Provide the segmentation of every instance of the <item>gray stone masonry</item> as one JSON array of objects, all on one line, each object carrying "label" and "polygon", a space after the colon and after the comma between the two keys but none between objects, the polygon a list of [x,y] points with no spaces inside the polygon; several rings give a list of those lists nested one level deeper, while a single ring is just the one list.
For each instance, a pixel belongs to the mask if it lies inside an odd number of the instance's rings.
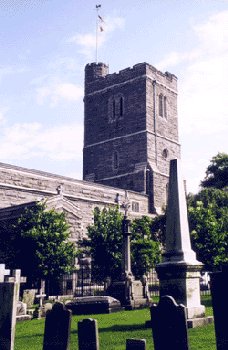
[{"label": "gray stone masonry", "polygon": [[[37,201],[43,200],[47,200],[47,204],[49,208],[54,208],[58,210],[64,210],[67,215],[68,221],[71,227],[71,238],[74,242],[86,236],[86,229],[88,225],[93,223],[93,211],[96,206],[101,208],[116,205],[116,200],[118,193],[120,199],[125,197],[125,191],[118,188],[114,188],[88,182],[48,173],[41,171],[23,168],[0,163],[0,174],[1,178],[0,185],[0,225],[3,230],[5,222],[19,216],[21,211],[24,206],[31,205]],[[128,195],[131,203],[131,207],[129,210],[130,217],[137,217],[148,214],[148,196],[136,192],[128,191]],[[139,205],[139,212],[132,211],[132,202],[137,202]]]},{"label": "gray stone masonry", "polygon": [[173,74],[160,72],[154,67],[147,63],[136,64],[131,68],[127,68],[117,73],[109,74],[108,66],[103,63],[86,64],[85,71],[84,125],[83,174],[83,178],[107,185],[149,194],[150,203],[149,212],[159,212],[166,203],[166,189],[169,173],[169,159],[180,157],[180,145],[178,139],[177,101],[177,78]]}]

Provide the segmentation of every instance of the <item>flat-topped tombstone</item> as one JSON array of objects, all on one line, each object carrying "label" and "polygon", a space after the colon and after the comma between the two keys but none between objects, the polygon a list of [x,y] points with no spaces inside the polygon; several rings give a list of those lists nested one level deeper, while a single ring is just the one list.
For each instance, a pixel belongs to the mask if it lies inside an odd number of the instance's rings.
[{"label": "flat-topped tombstone", "polygon": [[70,345],[70,341],[71,315],[71,311],[66,309],[62,303],[57,302],[53,305],[52,310],[47,311],[45,322],[45,329],[43,345],[43,350],[68,350]]},{"label": "flat-topped tombstone", "polygon": [[146,340],[144,339],[127,339],[126,342],[126,350],[146,350]]},{"label": "flat-topped tombstone", "polygon": [[72,313],[77,315],[82,314],[92,314],[109,313],[119,311],[123,309],[120,304],[119,300],[109,296],[90,296],[86,297],[78,297],[76,298],[72,301],[68,302],[65,304],[68,309],[72,310]]},{"label": "flat-topped tombstone", "polygon": [[99,350],[99,342],[98,329],[97,320],[89,318],[90,319],[85,319],[78,322],[78,350]]},{"label": "flat-topped tombstone", "polygon": [[154,346],[154,350],[165,350],[169,349],[182,350],[188,350],[189,348],[188,342],[187,323],[186,311],[184,305],[178,305],[175,301],[173,297],[169,296],[162,296],[157,306],[151,306],[151,323],[153,332]]}]

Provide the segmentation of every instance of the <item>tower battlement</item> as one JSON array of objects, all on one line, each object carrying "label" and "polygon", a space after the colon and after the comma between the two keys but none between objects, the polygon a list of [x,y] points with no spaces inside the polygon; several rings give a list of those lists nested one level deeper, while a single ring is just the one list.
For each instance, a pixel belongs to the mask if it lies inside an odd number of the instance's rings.
[{"label": "tower battlement", "polygon": [[91,93],[97,90],[105,89],[107,87],[111,85],[124,83],[129,80],[139,78],[143,76],[146,76],[151,79],[159,82],[165,85],[171,89],[176,90],[177,88],[177,78],[174,74],[167,72],[164,73],[157,69],[153,66],[145,62],[136,64],[132,67],[128,67],[119,71],[120,72],[109,73],[109,66],[104,63],[101,62],[97,63],[91,63],[86,65],[85,70],[85,93]]}]

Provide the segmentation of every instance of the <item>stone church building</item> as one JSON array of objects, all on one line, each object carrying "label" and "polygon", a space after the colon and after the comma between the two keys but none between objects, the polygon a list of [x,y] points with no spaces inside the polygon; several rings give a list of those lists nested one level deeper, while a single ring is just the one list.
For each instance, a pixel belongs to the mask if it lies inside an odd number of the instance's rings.
[{"label": "stone church building", "polygon": [[145,215],[153,215],[159,213],[166,204],[169,167],[169,160],[175,158],[180,158],[180,145],[178,141],[177,92],[177,80],[176,76],[167,72],[163,73],[148,63],[141,63],[109,75],[109,67],[103,63],[92,63],[85,66],[84,123],[83,174],[83,181],[78,180],[37,170],[33,170],[0,163],[0,229],[4,229],[5,222],[19,216],[21,208],[31,205],[36,201],[46,200],[49,208],[54,208],[65,211],[71,227],[71,239],[76,242],[86,236],[87,226],[93,222],[93,211],[95,207],[114,206],[117,202],[121,205],[125,198],[126,194],[130,203],[129,216],[134,217]]}]

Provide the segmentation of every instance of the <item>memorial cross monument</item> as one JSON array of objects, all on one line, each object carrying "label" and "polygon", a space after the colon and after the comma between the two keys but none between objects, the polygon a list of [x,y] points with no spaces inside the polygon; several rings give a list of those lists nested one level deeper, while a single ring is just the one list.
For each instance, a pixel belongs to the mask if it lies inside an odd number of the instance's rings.
[{"label": "memorial cross monument", "polygon": [[147,296],[145,293],[146,289],[140,280],[136,280],[131,270],[131,262],[130,239],[131,234],[130,229],[130,221],[128,218],[128,210],[130,206],[130,202],[127,195],[127,190],[125,193],[125,199],[121,206],[124,210],[124,218],[122,222],[123,245],[122,246],[122,270],[121,277],[119,281],[112,281],[110,286],[108,287],[107,292],[109,295],[119,300],[123,306],[127,309],[132,309],[144,306],[147,304]]}]

